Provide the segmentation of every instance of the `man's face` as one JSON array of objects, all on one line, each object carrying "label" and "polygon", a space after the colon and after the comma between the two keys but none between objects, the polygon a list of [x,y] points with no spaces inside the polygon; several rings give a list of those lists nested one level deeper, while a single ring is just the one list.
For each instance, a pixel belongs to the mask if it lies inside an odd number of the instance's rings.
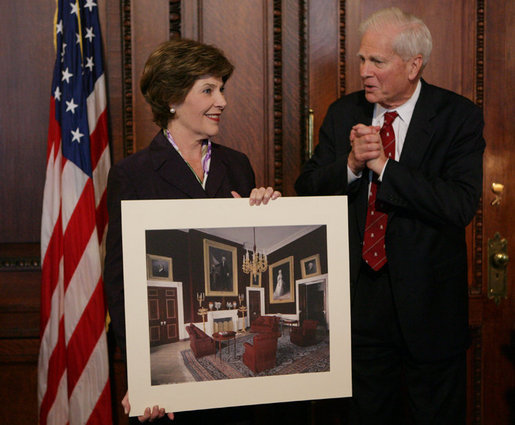
[{"label": "man's face", "polygon": [[392,109],[405,103],[411,96],[415,88],[414,79],[416,75],[413,60],[404,61],[391,47],[396,33],[394,29],[387,29],[380,32],[372,30],[367,31],[363,36],[358,54],[360,61],[360,75],[364,86],[366,99],[372,103],[378,103],[387,109]]}]

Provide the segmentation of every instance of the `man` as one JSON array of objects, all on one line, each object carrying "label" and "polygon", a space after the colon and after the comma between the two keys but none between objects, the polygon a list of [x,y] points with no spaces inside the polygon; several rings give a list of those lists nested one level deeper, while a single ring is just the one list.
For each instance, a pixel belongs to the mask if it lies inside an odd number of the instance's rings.
[{"label": "man", "polygon": [[465,424],[466,350],[468,343],[467,264],[465,228],[474,216],[482,190],[483,120],[481,111],[471,102],[456,94],[426,83],[420,78],[432,48],[431,35],[422,20],[391,7],[375,13],[361,25],[360,72],[364,90],[342,97],[331,105],[320,131],[319,144],[296,182],[296,190],[301,195],[348,195],[353,367],[353,396],[350,402],[351,424],[402,424],[407,410],[413,424]]},{"label": "man", "polygon": [[221,264],[220,262],[219,267],[219,289],[223,291],[231,291],[232,289],[231,274],[231,270],[228,264],[225,256],[222,256]]}]

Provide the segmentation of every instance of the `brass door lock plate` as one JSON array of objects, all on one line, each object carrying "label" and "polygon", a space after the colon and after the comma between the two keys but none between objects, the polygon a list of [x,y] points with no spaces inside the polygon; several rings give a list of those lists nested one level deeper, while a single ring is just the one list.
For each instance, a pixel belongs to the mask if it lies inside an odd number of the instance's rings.
[{"label": "brass door lock plate", "polygon": [[507,297],[506,270],[509,259],[507,252],[507,240],[501,237],[497,231],[493,238],[488,240],[488,298],[493,300],[498,305],[503,298],[506,299]]}]

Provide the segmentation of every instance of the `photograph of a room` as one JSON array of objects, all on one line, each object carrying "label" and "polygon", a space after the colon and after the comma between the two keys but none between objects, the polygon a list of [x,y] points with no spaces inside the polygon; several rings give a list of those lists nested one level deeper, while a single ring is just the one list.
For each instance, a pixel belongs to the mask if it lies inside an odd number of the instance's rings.
[{"label": "photograph of a room", "polygon": [[[327,250],[326,225],[305,226],[287,226],[152,230],[146,230],[147,282],[150,349],[151,385],[305,373],[321,373],[330,371]],[[309,263],[310,273],[305,274]]]}]

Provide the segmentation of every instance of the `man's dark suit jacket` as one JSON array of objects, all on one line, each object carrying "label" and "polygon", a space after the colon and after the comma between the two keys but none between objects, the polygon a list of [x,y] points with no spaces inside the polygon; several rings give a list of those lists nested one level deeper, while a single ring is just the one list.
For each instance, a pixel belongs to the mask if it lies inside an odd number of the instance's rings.
[{"label": "man's dark suit jacket", "polygon": [[105,288],[112,327],[117,341],[123,353],[125,353],[125,330],[121,222],[121,200],[161,199],[218,198],[232,198],[231,191],[235,191],[243,197],[247,197],[255,186],[255,176],[249,161],[244,154],[223,146],[213,143],[210,167],[205,191],[184,160],[160,131],[152,141],[148,147],[126,158],[111,168],[108,179],[107,192],[107,202],[109,217],[109,222],[106,245],[106,255],[104,273]]},{"label": "man's dark suit jacket", "polygon": [[[415,358],[424,361],[438,360],[455,354],[468,345],[467,258],[465,228],[475,214],[482,189],[482,157],[485,146],[482,131],[484,124],[480,109],[467,99],[449,91],[422,82],[421,93],[416,104],[399,161],[388,161],[376,198],[388,204],[389,212],[385,241],[393,295],[401,329],[408,348]],[[341,98],[331,105],[321,128],[319,143],[312,158],[307,162],[295,185],[298,195],[347,195],[349,208],[349,230],[351,297],[361,265],[361,249],[365,225],[368,193],[368,170],[364,171],[361,178],[347,185],[347,158],[351,149],[349,137],[352,126],[358,123],[371,125],[374,105],[366,101],[364,92],[360,91]]]}]

